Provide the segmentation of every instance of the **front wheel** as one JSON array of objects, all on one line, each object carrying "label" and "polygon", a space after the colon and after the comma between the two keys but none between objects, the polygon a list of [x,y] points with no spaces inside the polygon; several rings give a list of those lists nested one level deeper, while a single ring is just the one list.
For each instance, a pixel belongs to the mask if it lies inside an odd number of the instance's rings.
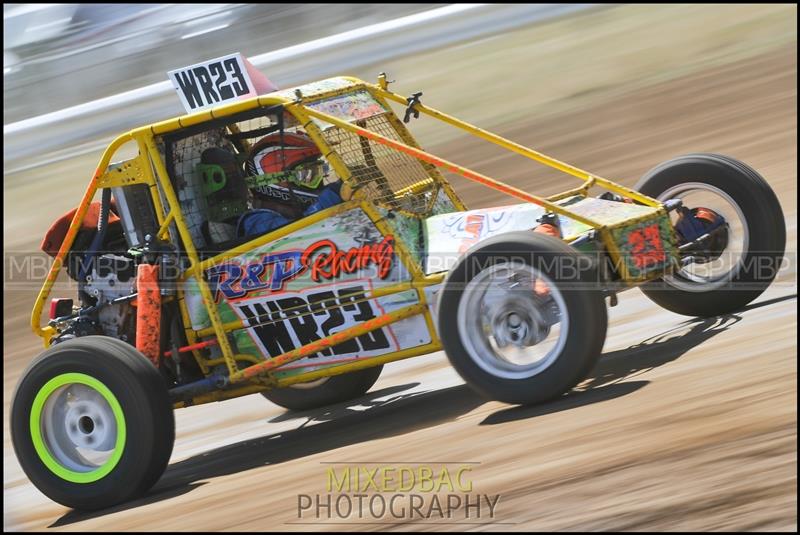
[{"label": "front wheel", "polygon": [[759,296],[778,274],[785,248],[785,221],[778,199],[765,180],[752,168],[730,157],[714,154],[691,154],[667,161],[648,172],[634,188],[658,200],[681,199],[684,213],[673,213],[672,218],[682,242],[690,241],[685,234],[701,235],[705,228],[713,229],[714,238],[707,241],[706,250],[695,251],[693,260],[674,274],[641,286],[642,290],[652,301],[673,312],[690,316],[713,316],[732,312],[745,306]]},{"label": "front wheel", "polygon": [[82,510],[100,509],[132,499],[144,493],[159,479],[168,463],[174,443],[174,415],[165,384],[157,369],[134,348],[116,339],[102,336],[88,336],[67,341],[51,347],[34,360],[26,370],[14,393],[11,411],[11,429],[13,446],[24,472],[39,490],[53,500],[66,506]]},{"label": "front wheel", "polygon": [[604,343],[607,325],[607,312],[592,259],[574,250],[557,238],[526,232],[512,232],[485,240],[465,255],[448,275],[440,295],[438,310],[438,328],[444,349],[453,367],[471,387],[489,399],[518,404],[534,404],[554,398],[571,389],[587,376],[599,357]]}]

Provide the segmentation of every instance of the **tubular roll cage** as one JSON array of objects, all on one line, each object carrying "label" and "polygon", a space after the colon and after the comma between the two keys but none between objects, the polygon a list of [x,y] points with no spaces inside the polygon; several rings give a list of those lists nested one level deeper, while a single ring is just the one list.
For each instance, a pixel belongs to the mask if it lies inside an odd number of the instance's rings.
[{"label": "tubular roll cage", "polygon": [[[138,128],[119,136],[105,149],[36,300],[31,318],[33,333],[43,338],[46,348],[57,331],[54,326],[41,326],[42,310],[98,189],[143,184],[148,186],[159,226],[157,237],[165,240],[172,226],[183,243],[189,266],[179,280],[195,277],[212,326],[198,331],[192,328],[180,283],[176,294],[187,340],[200,367],[209,382],[206,389],[197,395],[175,403],[176,407],[222,400],[260,391],[339,374],[440,350],[441,346],[427,303],[424,288],[443,282],[446,273],[425,275],[400,240],[396,244],[398,257],[412,275],[412,280],[373,290],[369,299],[414,289],[418,293],[419,303],[396,310],[267,360],[259,359],[251,355],[234,354],[227,333],[246,327],[241,320],[223,324],[216,303],[202,273],[212,266],[341,212],[360,206],[384,235],[391,232],[372,203],[355,187],[352,199],[304,218],[201,262],[164,162],[156,144],[155,137],[259,108],[278,107],[292,114],[319,148],[342,180],[352,185],[353,179],[349,168],[327,142],[312,118],[320,120],[496,190],[583,223],[594,229],[621,271],[622,281],[633,283],[619,257],[620,253],[608,226],[560,206],[556,201],[577,195],[585,195],[595,185],[637,201],[657,210],[647,216],[628,220],[628,224],[667,213],[665,207],[657,200],[508,140],[388,90],[388,82],[382,72],[376,85],[351,77],[342,77],[350,86],[291,98],[287,91],[261,96]],[[582,180],[582,186],[545,198],[534,195],[421,150],[393,114],[387,101],[396,102],[520,155]],[[430,343],[380,356],[337,365],[285,378],[275,378],[270,371],[329,347],[417,314],[423,314],[431,336]],[[325,113],[307,107],[303,104],[359,91],[367,91],[387,109],[404,142],[396,141]],[[221,358],[209,359],[199,354],[200,338],[215,336],[222,354]],[[111,159],[120,147],[134,141],[138,149],[138,156],[109,167]],[[438,180],[459,211],[466,209],[446,180]],[[229,376],[210,376],[210,367],[225,363]],[[239,369],[237,361],[249,362],[249,367]],[[164,209],[159,190],[163,192],[168,210]]]}]

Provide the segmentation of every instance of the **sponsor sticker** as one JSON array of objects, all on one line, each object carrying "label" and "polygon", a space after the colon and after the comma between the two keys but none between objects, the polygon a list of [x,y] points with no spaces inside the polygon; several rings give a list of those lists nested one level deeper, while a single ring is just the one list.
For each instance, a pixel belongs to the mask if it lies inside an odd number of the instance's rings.
[{"label": "sponsor sticker", "polygon": [[[247,326],[255,342],[266,356],[274,357],[384,314],[375,300],[366,298],[370,288],[369,281],[364,280],[359,284],[357,280],[345,286],[323,288],[317,291],[300,293],[285,292],[275,296],[239,301],[233,304],[234,309]],[[372,331],[324,350],[307,358],[332,357],[356,357],[363,358],[386,353],[398,349],[397,342],[389,329],[385,328]]]},{"label": "sponsor sticker", "polygon": [[386,278],[392,267],[394,252],[394,237],[388,234],[379,242],[367,242],[357,247],[341,250],[331,239],[322,239],[311,244],[303,250],[292,250],[265,254],[258,261],[243,265],[234,262],[220,264],[207,270],[206,274],[217,302],[223,297],[229,300],[242,299],[252,292],[268,289],[271,292],[281,292],[287,282],[309,270],[312,282],[318,283],[338,278],[343,274],[353,274],[361,272],[372,266],[376,267],[378,279]]},{"label": "sponsor sticker", "polygon": [[628,244],[632,257],[634,263],[638,269],[643,270],[650,268],[651,266],[663,264],[667,259],[660,234],[659,224],[657,222],[647,226],[631,231],[628,237]]}]

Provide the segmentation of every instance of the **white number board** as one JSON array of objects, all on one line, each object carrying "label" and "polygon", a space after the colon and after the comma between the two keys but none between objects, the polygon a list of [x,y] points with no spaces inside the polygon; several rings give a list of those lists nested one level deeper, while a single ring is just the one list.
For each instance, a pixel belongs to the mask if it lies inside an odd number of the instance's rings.
[{"label": "white number board", "polygon": [[172,71],[168,75],[187,113],[194,112],[256,95],[256,89],[248,72],[245,60],[239,52]]}]

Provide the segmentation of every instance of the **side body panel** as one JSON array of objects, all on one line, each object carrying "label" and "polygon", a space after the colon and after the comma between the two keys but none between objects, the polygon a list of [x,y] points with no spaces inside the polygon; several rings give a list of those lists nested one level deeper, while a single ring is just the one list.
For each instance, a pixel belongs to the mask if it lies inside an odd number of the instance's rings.
[{"label": "side body panel", "polygon": [[[394,234],[383,234],[359,206],[322,220],[210,267],[204,271],[224,323],[241,321],[245,328],[234,331],[235,353],[255,355],[259,358],[271,358],[352,326],[420,301],[415,289],[380,296],[381,291],[411,281],[411,275],[397,254]],[[298,374],[324,366],[370,358],[431,343],[424,316],[414,316],[290,364],[276,373],[278,377]],[[193,330],[199,331],[211,326],[196,280],[192,277],[187,280],[185,297]]]}]

